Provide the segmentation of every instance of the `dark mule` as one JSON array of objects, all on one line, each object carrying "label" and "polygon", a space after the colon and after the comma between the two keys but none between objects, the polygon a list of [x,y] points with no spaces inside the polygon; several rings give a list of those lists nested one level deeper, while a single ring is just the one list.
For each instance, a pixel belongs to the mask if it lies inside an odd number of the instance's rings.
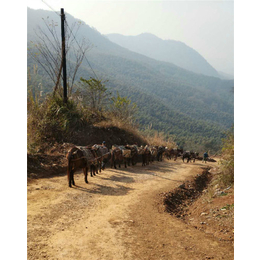
[{"label": "dark mule", "polygon": [[199,155],[199,153],[197,152],[190,152],[190,160],[194,159],[193,160],[194,163],[195,161]]},{"label": "dark mule", "polygon": [[162,161],[162,157],[165,150],[165,147],[163,146],[159,146],[158,149],[157,155],[157,159],[158,161]]},{"label": "dark mule", "polygon": [[182,157],[183,163],[184,161],[184,159],[187,158],[187,164],[191,159],[191,152],[189,151],[184,151]]},{"label": "dark mule", "polygon": [[173,156],[174,160],[175,161],[176,161],[178,156],[179,156],[184,152],[182,151],[184,150],[180,149],[176,148],[178,149],[174,148],[170,150],[170,158],[172,158]]},{"label": "dark mule", "polygon": [[163,153],[165,157],[169,160],[171,159],[170,151],[171,150],[167,148],[169,147],[165,147],[165,149],[164,153]]},{"label": "dark mule", "polygon": [[72,185],[75,185],[74,176],[75,171],[82,168],[85,176],[85,182],[88,183],[87,177],[88,173],[89,165],[87,159],[84,155],[84,152],[80,149],[76,147],[74,147],[70,149],[66,156],[68,163],[67,171],[68,181],[69,187],[72,187]]}]

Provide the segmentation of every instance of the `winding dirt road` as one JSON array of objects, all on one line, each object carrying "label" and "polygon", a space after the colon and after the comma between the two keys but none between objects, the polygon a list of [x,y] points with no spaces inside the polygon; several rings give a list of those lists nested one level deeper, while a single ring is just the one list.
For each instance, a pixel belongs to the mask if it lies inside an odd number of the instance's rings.
[{"label": "winding dirt road", "polygon": [[40,259],[85,260],[157,260],[162,259],[166,260],[225,259],[234,259],[233,249],[231,246],[222,244],[215,238],[187,225],[182,221],[164,212],[161,194],[172,190],[180,185],[187,178],[202,172],[201,168],[206,166],[200,162],[185,164],[179,158],[176,162],[172,161],[156,162],[143,168],[140,164],[123,169],[107,169],[93,178],[89,177],[89,184],[85,184],[83,174],[79,172],[75,175],[76,188],[68,188],[66,176],[32,180],[28,182],[27,201],[27,244],[28,260]]}]

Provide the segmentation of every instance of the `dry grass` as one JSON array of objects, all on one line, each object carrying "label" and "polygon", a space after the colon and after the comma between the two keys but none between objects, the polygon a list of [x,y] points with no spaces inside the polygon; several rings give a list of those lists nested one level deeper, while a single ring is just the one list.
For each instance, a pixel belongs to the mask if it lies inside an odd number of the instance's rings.
[{"label": "dry grass", "polygon": [[126,131],[133,134],[133,135],[142,137],[143,140],[144,138],[144,142],[148,143],[147,138],[141,134],[142,133],[138,130],[138,126],[133,124],[122,121],[116,118],[110,116],[110,117],[105,120],[99,122],[94,124],[94,126],[104,128],[109,128],[116,127],[118,128]]},{"label": "dry grass", "polygon": [[147,140],[149,145],[160,146],[164,146],[170,148],[168,149],[176,148],[178,148],[177,147],[176,143],[172,140],[170,139],[166,140],[165,134],[162,132],[156,132],[154,135],[146,137]]},{"label": "dry grass", "polygon": [[156,132],[155,134],[147,136],[139,130],[138,131],[138,126],[124,121],[121,121],[116,118],[110,117],[109,120],[102,121],[94,125],[98,127],[108,128],[113,127],[117,127],[133,134],[133,135],[142,137],[142,138],[146,144],[154,146],[164,146],[169,148],[169,149],[173,148],[177,148],[176,144],[172,139],[166,140],[165,134],[162,132]]}]

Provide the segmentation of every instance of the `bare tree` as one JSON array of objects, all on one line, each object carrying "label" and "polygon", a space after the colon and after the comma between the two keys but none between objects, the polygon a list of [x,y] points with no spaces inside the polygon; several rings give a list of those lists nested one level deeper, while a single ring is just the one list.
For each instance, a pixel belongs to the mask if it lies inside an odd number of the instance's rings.
[{"label": "bare tree", "polygon": [[[31,46],[28,50],[29,55],[40,65],[47,74],[55,86],[53,91],[54,95],[60,85],[60,81],[62,68],[62,51],[61,36],[60,30],[57,23],[53,21],[49,21],[47,17],[47,20],[43,19],[45,26],[45,30],[39,26],[37,31],[35,31],[36,39],[38,39],[34,42],[31,42]],[[84,38],[77,40],[76,36],[82,24],[81,22],[77,22],[79,23],[74,23],[70,26],[66,23],[65,31],[66,39],[65,38],[66,46],[65,46],[67,61],[67,78],[68,94],[71,94],[76,75],[79,68],[85,56],[86,52],[89,48],[89,46]]]}]

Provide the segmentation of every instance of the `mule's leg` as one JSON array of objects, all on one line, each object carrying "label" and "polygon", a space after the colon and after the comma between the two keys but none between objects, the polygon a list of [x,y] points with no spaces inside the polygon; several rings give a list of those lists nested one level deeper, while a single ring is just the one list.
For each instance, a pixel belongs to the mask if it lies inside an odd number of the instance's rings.
[{"label": "mule's leg", "polygon": [[72,185],[74,185],[75,187],[74,174],[75,171],[73,170],[71,179],[72,183]]},{"label": "mule's leg", "polygon": [[72,187],[72,185],[75,185],[74,178],[74,169],[71,169],[69,173],[68,179],[69,183],[69,187]]},{"label": "mule's leg", "polygon": [[68,172],[68,181],[69,187],[72,187],[71,180],[71,171],[73,170],[70,170],[69,174]]},{"label": "mule's leg", "polygon": [[105,168],[105,164],[104,159],[101,164],[101,169],[104,170]]},{"label": "mule's leg", "polygon": [[96,167],[93,163],[92,168],[92,177],[95,176],[96,176]]},{"label": "mule's leg", "polygon": [[67,172],[68,184],[70,188],[71,186],[71,170],[68,166]]},{"label": "mule's leg", "polygon": [[82,170],[84,171],[85,179],[85,183],[88,183],[88,178],[87,180],[88,174],[88,167],[86,167]]},{"label": "mule's leg", "polygon": [[97,169],[97,173],[100,173],[101,171],[101,162],[98,162]]},{"label": "mule's leg", "polygon": [[98,174],[99,170],[99,166],[98,162],[94,165],[94,169],[95,175]]},{"label": "mule's leg", "polygon": [[93,176],[94,175],[95,175],[93,167],[95,165],[90,165],[90,173],[92,178]]}]

